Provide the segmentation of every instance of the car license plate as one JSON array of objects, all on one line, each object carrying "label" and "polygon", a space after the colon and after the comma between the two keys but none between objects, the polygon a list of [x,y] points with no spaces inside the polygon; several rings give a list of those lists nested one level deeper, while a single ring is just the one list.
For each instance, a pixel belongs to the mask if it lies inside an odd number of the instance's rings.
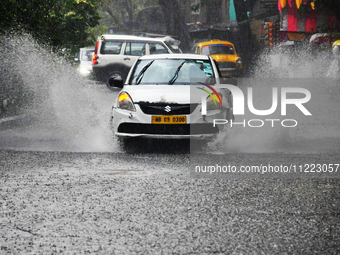
[{"label": "car license plate", "polygon": [[186,116],[152,116],[152,124],[186,124]]}]

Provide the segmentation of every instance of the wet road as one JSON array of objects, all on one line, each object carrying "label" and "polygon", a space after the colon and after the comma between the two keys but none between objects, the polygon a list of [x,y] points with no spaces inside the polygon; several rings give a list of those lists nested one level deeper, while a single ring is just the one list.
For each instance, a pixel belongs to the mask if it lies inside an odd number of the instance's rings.
[{"label": "wet road", "polygon": [[[340,223],[339,212],[340,187],[338,179],[303,179],[203,178],[195,179],[191,177],[188,168],[189,154],[147,154],[131,155],[115,153],[30,152],[1,150],[0,154],[1,158],[0,189],[1,202],[0,221],[1,232],[0,236],[1,254],[52,254],[56,253],[69,254],[78,253],[103,254],[338,254],[340,245]],[[282,156],[270,154],[235,154],[230,156],[231,163],[235,164],[247,157],[249,163],[260,158],[262,163],[282,161]],[[285,155],[286,161],[297,157],[293,155]],[[304,158],[311,159],[311,155]]]},{"label": "wet road", "polygon": [[[168,143],[149,144],[142,149],[126,153],[113,138],[108,125],[112,98],[116,94],[103,86],[87,86],[85,94],[72,91],[53,93],[57,100],[50,99],[54,112],[48,107],[26,115],[20,120],[0,123],[0,254],[74,254],[94,253],[99,254],[336,254],[340,252],[340,181],[335,178],[307,178],[303,176],[283,178],[279,175],[270,178],[220,175],[213,176],[206,174],[194,179],[191,167],[193,156],[190,152],[188,144]],[[220,153],[226,147],[217,141],[207,150],[198,150],[200,164],[222,162],[236,167],[257,165],[320,164],[339,164],[338,139],[331,139],[332,130],[317,139],[304,140],[297,146],[292,142],[283,143],[290,134],[280,133],[278,139],[263,139],[271,134],[263,131],[253,137],[245,130],[237,130],[229,140],[227,153]],[[59,100],[69,97],[77,104],[71,112],[67,111],[68,103]],[[318,152],[305,150],[313,144],[319,144]],[[241,131],[243,139],[238,138]]]}]

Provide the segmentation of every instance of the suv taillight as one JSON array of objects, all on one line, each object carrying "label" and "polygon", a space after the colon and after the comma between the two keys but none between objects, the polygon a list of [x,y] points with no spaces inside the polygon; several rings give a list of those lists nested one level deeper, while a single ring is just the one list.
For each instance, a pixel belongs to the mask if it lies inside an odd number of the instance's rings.
[{"label": "suv taillight", "polygon": [[96,44],[96,45],[93,57],[92,64],[94,65],[98,64],[98,63],[97,59],[100,57],[97,55],[99,43],[99,39]]},{"label": "suv taillight", "polygon": [[94,54],[93,57],[92,64],[94,65],[98,64],[97,58],[98,60],[99,56],[96,54]]},{"label": "suv taillight", "polygon": [[99,43],[99,39],[96,44],[96,45],[95,49],[94,54],[97,54],[98,50]]}]

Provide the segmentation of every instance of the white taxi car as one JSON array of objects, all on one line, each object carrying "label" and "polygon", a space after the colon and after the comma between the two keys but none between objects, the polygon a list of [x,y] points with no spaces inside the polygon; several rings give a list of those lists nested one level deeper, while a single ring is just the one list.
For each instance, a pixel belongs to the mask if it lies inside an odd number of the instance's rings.
[{"label": "white taxi car", "polygon": [[[215,61],[209,56],[190,54],[161,54],[140,57],[131,69],[124,85],[122,78],[117,75],[110,78],[110,86],[122,88],[112,108],[112,125],[115,135],[122,138],[144,137],[148,138],[183,139],[193,138],[200,139],[208,139],[214,137],[219,131],[219,127],[213,125],[213,119],[233,119],[232,108],[232,103],[230,91],[226,89],[214,89],[214,84],[224,83]],[[206,109],[206,114],[202,114],[202,105],[204,101]],[[221,99],[220,103],[215,104],[217,98]]]}]

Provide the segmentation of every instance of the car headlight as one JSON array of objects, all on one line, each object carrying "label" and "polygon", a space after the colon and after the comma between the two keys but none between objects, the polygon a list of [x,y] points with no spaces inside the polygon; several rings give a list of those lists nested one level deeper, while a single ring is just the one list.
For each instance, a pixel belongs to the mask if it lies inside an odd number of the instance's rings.
[{"label": "car headlight", "polygon": [[79,72],[83,75],[89,75],[91,73],[89,69],[88,71],[88,69],[84,67],[80,67]]},{"label": "car headlight", "polygon": [[126,110],[131,111],[136,111],[136,110],[133,103],[131,98],[128,93],[124,92],[121,92],[118,97],[117,108]]},{"label": "car headlight", "polygon": [[236,60],[236,63],[239,65],[243,64],[242,63],[242,62],[241,58],[240,58]]},{"label": "car headlight", "polygon": [[[220,99],[218,97],[217,95],[213,94],[211,94],[211,95],[207,97],[207,111],[216,110],[223,108],[221,104],[223,95],[219,93],[219,94]],[[221,101],[220,103],[220,101],[221,98]]]}]

